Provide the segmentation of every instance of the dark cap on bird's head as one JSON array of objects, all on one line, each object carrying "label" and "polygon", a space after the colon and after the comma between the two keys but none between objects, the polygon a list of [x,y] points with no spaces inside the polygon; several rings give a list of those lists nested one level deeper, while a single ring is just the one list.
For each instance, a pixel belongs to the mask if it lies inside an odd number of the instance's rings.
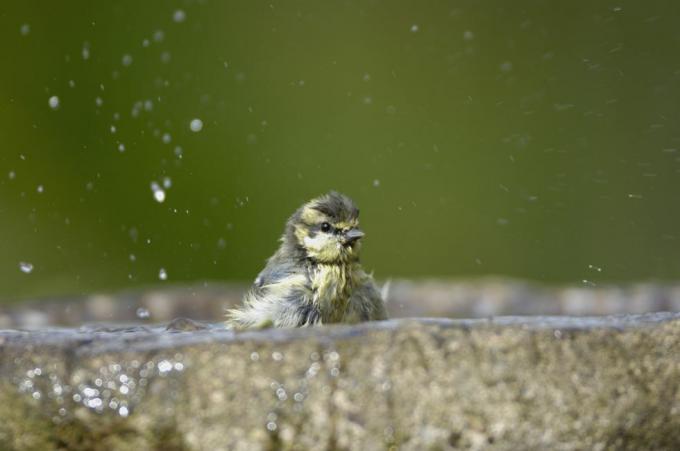
[{"label": "dark cap on bird's head", "polygon": [[359,210],[350,198],[342,194],[335,191],[328,192],[329,193],[312,200],[305,206],[307,206],[320,212],[337,221],[345,221],[349,222],[358,219],[359,214]]},{"label": "dark cap on bird's head", "polygon": [[322,263],[344,263],[357,260],[360,247],[359,240],[365,235],[358,227],[359,209],[349,197],[335,191],[311,200],[298,209],[293,216],[289,219],[283,239],[284,243],[293,244],[304,252],[306,257]]}]

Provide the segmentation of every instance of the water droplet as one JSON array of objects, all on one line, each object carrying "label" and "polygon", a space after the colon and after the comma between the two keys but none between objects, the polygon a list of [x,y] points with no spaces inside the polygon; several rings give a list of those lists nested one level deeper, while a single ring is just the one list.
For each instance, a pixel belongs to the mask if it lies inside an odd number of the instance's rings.
[{"label": "water droplet", "polygon": [[10,171],[8,174],[8,178],[11,180],[14,180],[16,176],[16,173],[14,171]]},{"label": "water droplet", "polygon": [[167,272],[164,268],[160,268],[159,273],[159,279],[163,281],[167,280],[168,277]]},{"label": "water droplet", "polygon": [[119,143],[118,147],[118,151],[122,153],[123,152],[126,150],[125,145],[123,143]]},{"label": "water droplet", "polygon": [[197,118],[191,120],[190,125],[190,130],[193,132],[199,132],[201,131],[203,127],[203,123],[201,119]]},{"label": "water droplet", "polygon": [[156,181],[152,181],[150,185],[152,190],[154,199],[158,202],[160,203],[164,202],[164,201],[166,197],[166,193],[165,192]]},{"label": "water droplet", "polygon": [[172,184],[170,177],[164,177],[163,182],[163,186],[166,190],[167,189],[171,188]]},{"label": "water droplet", "polygon": [[121,60],[123,66],[129,66],[132,64],[133,60],[132,56],[128,54],[124,54]]},{"label": "water droplet", "polygon": [[466,41],[472,41],[474,38],[474,34],[472,31],[468,30],[465,30],[463,34],[463,39]]},{"label": "water droplet", "polygon": [[20,270],[24,273],[26,274],[30,274],[33,270],[34,268],[33,264],[32,264],[28,262],[20,262],[19,265]]},{"label": "water droplet", "polygon": [[162,30],[158,30],[153,33],[153,39],[155,42],[159,42],[159,43],[163,41],[165,36],[164,32]]},{"label": "water droplet", "polygon": [[30,25],[25,23],[21,25],[20,30],[21,35],[25,36],[29,34],[30,32]]},{"label": "water droplet", "polygon": [[267,427],[268,430],[274,432],[272,431],[276,431],[277,427],[277,424],[274,422],[268,422],[266,427]]},{"label": "water droplet", "polygon": [[378,187],[380,186],[380,180],[378,179],[374,179],[372,185],[373,183],[373,186],[377,188]]},{"label": "water droplet", "polygon": [[146,319],[150,317],[150,311],[147,309],[143,307],[139,307],[136,311],[136,316],[141,319]]},{"label": "water droplet", "polygon": [[410,28],[410,31],[413,33],[415,33],[419,31],[419,26],[417,24],[413,24]]},{"label": "water droplet", "polygon": [[174,22],[179,23],[184,22],[186,18],[186,14],[183,10],[179,9],[174,12],[173,17]]},{"label": "water droplet", "polygon": [[81,53],[83,60],[88,60],[90,57],[90,46],[89,42],[84,42],[83,45]]},{"label": "water droplet", "polygon": [[129,411],[127,407],[125,406],[121,406],[118,411],[119,415],[122,417],[126,417],[129,415]]},{"label": "water droplet", "polygon": [[42,185],[38,185],[36,189],[37,193],[42,194],[44,191],[44,186]]},{"label": "water droplet", "polygon": [[56,96],[51,96],[48,101],[48,104],[51,109],[56,110],[58,109],[60,105],[60,101],[59,97],[55,95]]},{"label": "water droplet", "polygon": [[169,144],[172,140],[172,138],[170,134],[168,133],[164,133],[162,136],[162,142],[165,144]]}]

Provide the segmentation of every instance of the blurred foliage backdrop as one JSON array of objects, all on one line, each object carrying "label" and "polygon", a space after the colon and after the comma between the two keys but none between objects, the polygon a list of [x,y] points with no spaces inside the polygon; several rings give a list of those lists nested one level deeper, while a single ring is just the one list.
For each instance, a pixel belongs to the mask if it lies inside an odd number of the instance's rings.
[{"label": "blurred foliage backdrop", "polygon": [[[585,284],[680,277],[680,151],[680,6],[674,1],[360,1],[75,1],[57,2],[5,0],[0,11],[0,299],[121,289],[143,284],[211,280],[252,280],[274,248],[287,216],[303,201],[331,189],[343,190],[359,203],[367,236],[363,261],[379,277],[510,275],[543,281]],[[190,129],[194,118],[203,122],[200,131]]]}]

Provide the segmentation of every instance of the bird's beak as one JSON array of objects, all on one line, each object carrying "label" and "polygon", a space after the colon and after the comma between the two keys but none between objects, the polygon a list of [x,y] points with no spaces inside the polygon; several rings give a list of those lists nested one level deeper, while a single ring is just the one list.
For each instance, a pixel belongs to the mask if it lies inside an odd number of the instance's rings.
[{"label": "bird's beak", "polygon": [[351,244],[363,237],[365,235],[364,232],[359,229],[355,228],[349,230],[344,234],[344,238],[345,244]]}]

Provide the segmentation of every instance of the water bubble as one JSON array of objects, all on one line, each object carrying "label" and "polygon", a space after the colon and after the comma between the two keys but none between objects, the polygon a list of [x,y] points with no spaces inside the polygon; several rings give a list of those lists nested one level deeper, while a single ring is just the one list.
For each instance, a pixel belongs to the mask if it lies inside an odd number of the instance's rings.
[{"label": "water bubble", "polygon": [[33,264],[32,264],[28,262],[19,262],[19,267],[22,272],[26,274],[30,274],[33,270],[34,268]]},{"label": "water bubble", "polygon": [[174,22],[179,23],[184,22],[186,18],[186,14],[183,10],[179,9],[173,13],[173,18]]},{"label": "water bubble", "polygon": [[201,131],[203,127],[203,123],[201,119],[197,118],[190,120],[190,130],[193,132],[199,132]]},{"label": "water bubble", "polygon": [[136,316],[141,319],[146,319],[150,317],[150,311],[147,309],[143,307],[139,307],[136,311]]},{"label": "water bubble", "polygon": [[30,32],[30,25],[26,23],[21,25],[20,30],[21,35],[25,36],[29,34]]},{"label": "water bubble", "polygon": [[51,96],[48,101],[48,104],[51,109],[56,110],[58,109],[60,105],[60,101],[59,97],[55,95],[56,96]]},{"label": "water bubble", "polygon": [[268,422],[266,426],[269,431],[276,431],[277,427],[277,424],[274,422]]},{"label": "water bubble", "polygon": [[159,279],[163,281],[167,280],[168,274],[167,276],[167,272],[164,268],[160,268],[159,273]]}]

